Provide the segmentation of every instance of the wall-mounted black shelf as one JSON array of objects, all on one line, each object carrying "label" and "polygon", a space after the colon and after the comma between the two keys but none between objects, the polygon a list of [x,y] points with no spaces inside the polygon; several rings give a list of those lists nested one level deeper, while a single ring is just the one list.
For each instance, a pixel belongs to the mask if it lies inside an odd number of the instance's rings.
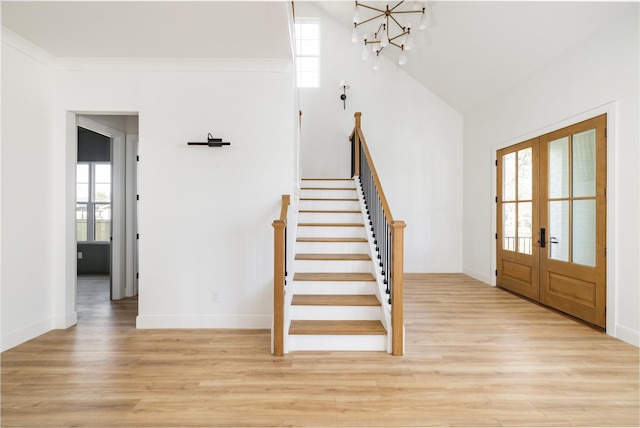
[{"label": "wall-mounted black shelf", "polygon": [[199,145],[203,146],[214,147],[228,146],[232,143],[228,142],[224,142],[223,143],[222,138],[214,138],[211,133],[208,133],[208,135],[207,142],[189,142],[186,144],[191,145]]}]

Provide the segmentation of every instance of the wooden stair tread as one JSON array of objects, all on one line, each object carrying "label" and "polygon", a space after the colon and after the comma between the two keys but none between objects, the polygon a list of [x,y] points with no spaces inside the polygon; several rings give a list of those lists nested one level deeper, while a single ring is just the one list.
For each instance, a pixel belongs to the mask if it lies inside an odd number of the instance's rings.
[{"label": "wooden stair tread", "polygon": [[364,223],[298,223],[299,228],[300,227],[364,227]]},{"label": "wooden stair tread", "polygon": [[358,199],[356,198],[300,198],[301,201],[358,201]]},{"label": "wooden stair tread", "polygon": [[374,277],[371,273],[363,272],[350,272],[344,273],[338,272],[334,273],[320,272],[316,273],[310,272],[299,272],[294,274],[293,281],[375,281]]},{"label": "wooden stair tread", "polygon": [[314,306],[381,306],[381,304],[377,297],[373,294],[345,295],[314,295],[298,294],[293,296],[291,304],[293,305]]},{"label": "wooden stair tread", "polygon": [[381,322],[376,320],[292,320],[289,329],[289,334],[303,335],[384,335],[387,333]]},{"label": "wooden stair tread", "polygon": [[334,243],[336,242],[343,243],[364,242],[368,242],[366,238],[356,237],[300,237],[295,240],[298,242],[306,242],[319,243],[319,242]]},{"label": "wooden stair tread", "polygon": [[353,179],[351,178],[303,178],[300,180],[305,181],[305,180],[309,181],[353,181]]},{"label": "wooden stair tread", "polygon": [[331,260],[371,260],[370,256],[367,254],[347,253],[339,254],[330,254],[318,253],[314,254],[310,253],[303,253],[299,254],[296,254],[295,259],[298,260],[320,260],[324,261]]},{"label": "wooden stair tread", "polygon": [[356,188],[354,187],[302,187],[299,189],[304,190],[356,190]]},{"label": "wooden stair tread", "polygon": [[361,211],[359,210],[300,210],[297,212],[302,213],[325,213],[346,214],[361,213]]}]

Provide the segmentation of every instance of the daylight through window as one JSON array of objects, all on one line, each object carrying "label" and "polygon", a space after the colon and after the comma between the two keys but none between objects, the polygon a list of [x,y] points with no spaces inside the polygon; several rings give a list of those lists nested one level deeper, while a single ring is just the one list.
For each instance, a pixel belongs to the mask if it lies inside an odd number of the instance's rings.
[{"label": "daylight through window", "polygon": [[316,88],[320,87],[319,80],[320,56],[320,20],[316,18],[297,18],[295,26],[296,38],[296,59],[297,81],[298,87],[309,88]]},{"label": "daylight through window", "polygon": [[109,242],[111,237],[111,167],[110,163],[91,162],[77,163],[76,204],[76,236],[78,242]]}]

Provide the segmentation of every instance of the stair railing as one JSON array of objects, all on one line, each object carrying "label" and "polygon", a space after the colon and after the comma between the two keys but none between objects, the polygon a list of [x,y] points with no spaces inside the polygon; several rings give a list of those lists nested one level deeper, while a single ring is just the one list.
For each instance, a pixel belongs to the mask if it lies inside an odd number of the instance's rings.
[{"label": "stair railing", "polygon": [[281,211],[279,219],[274,220],[272,224],[274,229],[274,304],[273,327],[273,351],[275,356],[284,356],[284,305],[285,289],[287,270],[287,222],[288,208],[290,204],[290,195],[282,195]]},{"label": "stair railing", "polygon": [[361,128],[361,112],[355,112],[355,127],[350,137],[352,157],[352,176],[359,177],[369,220],[369,225],[373,236],[376,254],[386,292],[389,296],[388,302],[391,306],[392,352],[394,356],[403,356],[404,344],[403,294],[403,267],[404,229],[406,225],[402,220],[394,220],[392,215]]}]

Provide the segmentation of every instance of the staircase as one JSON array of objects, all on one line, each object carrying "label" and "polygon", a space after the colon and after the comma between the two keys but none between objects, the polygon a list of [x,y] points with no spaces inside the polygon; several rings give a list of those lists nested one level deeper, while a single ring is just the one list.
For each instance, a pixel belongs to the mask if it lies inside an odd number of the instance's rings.
[{"label": "staircase", "polygon": [[380,294],[375,275],[375,266],[371,258],[371,250],[358,193],[353,179],[303,179],[299,205],[291,304],[289,311],[290,322],[287,339],[289,351],[318,350],[342,350],[389,351],[389,341]]}]

